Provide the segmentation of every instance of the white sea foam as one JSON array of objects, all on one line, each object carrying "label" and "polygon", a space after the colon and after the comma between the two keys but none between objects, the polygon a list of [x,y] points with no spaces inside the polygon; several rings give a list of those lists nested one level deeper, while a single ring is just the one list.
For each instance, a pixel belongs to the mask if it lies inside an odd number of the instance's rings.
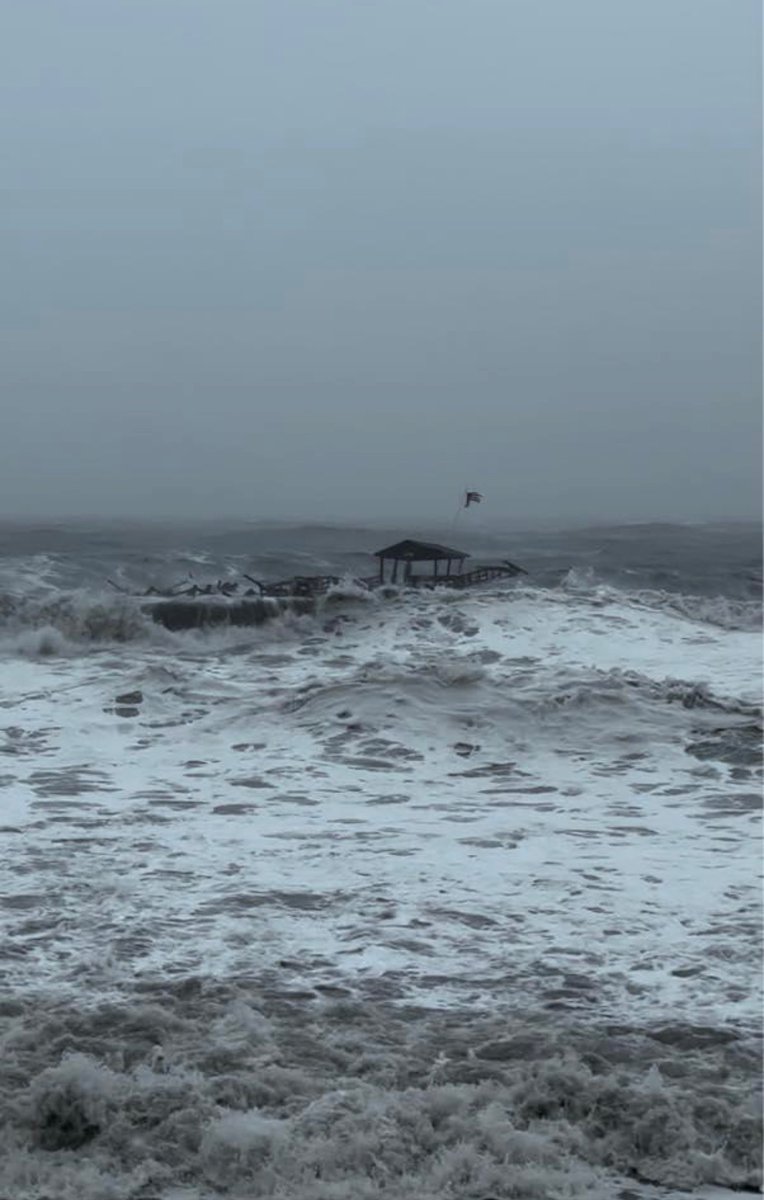
[{"label": "white sea foam", "polygon": [[747,599],[725,596],[686,595],[680,592],[639,587],[626,592],[611,585],[599,578],[593,567],[572,567],[561,580],[561,589],[575,596],[588,598],[593,604],[602,605],[616,603],[633,605],[675,613],[692,621],[732,630],[759,630],[762,624],[762,602],[760,597]]},{"label": "white sea foam", "polygon": [[11,1139],[0,1194],[83,1198],[233,1194],[325,1198],[615,1196],[619,1173],[666,1186],[750,1185],[757,1173],[757,1119],[751,1106],[759,1020],[758,635],[615,594],[525,587],[477,594],[399,594],[388,601],[340,593],[314,616],[287,616],[261,628],[173,634],[142,624],[129,642],[67,602],[64,619],[15,633],[3,646],[0,738],[4,927],[0,949],[12,1003],[5,1014]]}]

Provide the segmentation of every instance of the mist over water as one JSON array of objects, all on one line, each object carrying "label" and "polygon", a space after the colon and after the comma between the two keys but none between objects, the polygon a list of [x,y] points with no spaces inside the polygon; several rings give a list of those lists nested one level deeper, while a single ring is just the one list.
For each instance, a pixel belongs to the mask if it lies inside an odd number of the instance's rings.
[{"label": "mist over water", "polygon": [[[507,531],[483,525],[410,530],[299,525],[178,526],[76,523],[0,525],[0,871],[4,1139],[0,1195],[43,1200],[201,1200],[271,1196],[302,1200],[414,1200],[709,1195],[708,1187],[754,1190],[760,1182],[761,942],[761,539],[757,526],[666,525]],[[267,579],[328,572],[345,580],[310,611],[282,610],[262,625],[169,633],[128,592],[178,580]],[[364,593],[351,580],[375,569],[369,553],[405,534],[437,537],[485,561],[517,561],[529,576],[469,591]]]}]

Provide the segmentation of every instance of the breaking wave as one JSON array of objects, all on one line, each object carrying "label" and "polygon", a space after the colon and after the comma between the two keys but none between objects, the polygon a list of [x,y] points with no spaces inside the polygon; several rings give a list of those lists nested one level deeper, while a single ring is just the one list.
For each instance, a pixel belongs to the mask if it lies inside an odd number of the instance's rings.
[{"label": "breaking wave", "polygon": [[96,647],[140,641],[150,644],[171,644],[174,636],[208,630],[237,629],[240,636],[242,626],[256,627],[277,622],[285,617],[298,617],[312,611],[313,605],[300,600],[290,602],[255,599],[246,602],[247,612],[243,615],[236,611],[245,605],[199,604],[169,601],[163,602],[169,611],[169,628],[153,619],[150,606],[138,599],[77,591],[52,597],[24,599],[8,595],[0,596],[0,647],[7,653],[17,653],[25,657],[41,657],[81,653],[83,647]]},{"label": "breaking wave", "polygon": [[614,1195],[618,1177],[689,1189],[707,1182],[753,1191],[760,1181],[761,1139],[756,1087],[757,1053],[733,1031],[685,1025],[640,1030],[627,1026],[595,1028],[574,1023],[388,1008],[347,997],[296,999],[250,983],[192,979],[145,985],[132,1001],[84,1008],[64,1003],[41,1005],[35,1017],[19,1009],[7,1041],[3,1104],[8,1120],[0,1186],[3,1195],[55,1195],[63,1200],[116,1200],[164,1194],[163,1189],[194,1185],[184,1196],[239,1195],[288,1196],[293,1200],[436,1200],[453,1195],[521,1200]]},{"label": "breaking wave", "polygon": [[7,593],[0,596],[0,635],[6,643],[15,639],[20,652],[45,654],[65,651],[67,643],[94,642],[124,643],[147,637],[151,630],[151,621],[134,600],[109,594],[100,595],[81,591],[55,593],[38,597],[22,598]]},{"label": "breaking wave", "polygon": [[[175,633],[237,627],[272,625],[284,619],[314,614],[318,619],[365,606],[414,601],[421,606],[430,603],[441,624],[469,637],[479,631],[474,621],[460,613],[449,615],[449,611],[470,601],[463,593],[408,593],[398,588],[386,588],[375,594],[348,579],[318,599],[275,599],[269,598],[148,601],[144,598],[80,589],[61,591],[51,588],[23,595],[16,592],[0,592],[0,647],[8,652],[35,657],[76,653],[79,647],[136,642],[161,643],[166,627]],[[494,593],[485,588],[475,596],[506,600],[529,598],[541,604],[557,595],[600,608],[613,605],[626,605],[678,615],[690,621],[727,630],[758,630],[762,621],[762,603],[758,600],[683,595],[676,593],[643,590],[626,592],[599,581],[590,569],[568,571],[557,589],[538,588],[525,583]],[[163,611],[162,622],[152,614],[155,606]]]},{"label": "breaking wave", "polygon": [[591,567],[573,568],[566,573],[560,583],[561,590],[572,595],[586,598],[599,605],[619,602],[675,614],[696,622],[728,630],[757,630],[762,626],[763,608],[761,599],[741,598],[720,595],[714,596],[690,595],[679,592],[645,588],[627,589],[616,587],[600,579]]}]

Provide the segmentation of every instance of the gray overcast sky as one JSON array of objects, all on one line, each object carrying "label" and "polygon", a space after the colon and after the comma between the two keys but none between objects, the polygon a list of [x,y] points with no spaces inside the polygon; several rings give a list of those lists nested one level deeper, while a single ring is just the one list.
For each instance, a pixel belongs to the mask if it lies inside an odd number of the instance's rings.
[{"label": "gray overcast sky", "polygon": [[1,277],[0,298],[0,515],[226,515],[279,518],[450,517],[464,485],[486,493],[482,514],[606,519],[756,516],[760,507],[760,3],[744,0],[0,0]]}]

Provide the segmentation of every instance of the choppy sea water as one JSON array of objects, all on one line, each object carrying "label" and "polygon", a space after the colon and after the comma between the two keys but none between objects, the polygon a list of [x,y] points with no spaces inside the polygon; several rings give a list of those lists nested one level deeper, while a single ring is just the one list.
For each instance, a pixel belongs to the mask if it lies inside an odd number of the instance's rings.
[{"label": "choppy sea water", "polygon": [[168,633],[109,585],[323,572],[369,574],[368,552],[408,531],[273,526],[192,528],[0,525],[0,935],[3,1145],[0,1197],[101,1200],[287,1197],[299,1200],[404,1200],[717,1195],[719,1188],[755,1190],[760,1181],[761,955],[761,579],[760,530],[744,527],[661,526],[467,536],[466,548],[487,559],[509,557],[530,569],[526,579],[470,592],[363,595],[348,582],[309,615],[286,614],[260,628]]}]

